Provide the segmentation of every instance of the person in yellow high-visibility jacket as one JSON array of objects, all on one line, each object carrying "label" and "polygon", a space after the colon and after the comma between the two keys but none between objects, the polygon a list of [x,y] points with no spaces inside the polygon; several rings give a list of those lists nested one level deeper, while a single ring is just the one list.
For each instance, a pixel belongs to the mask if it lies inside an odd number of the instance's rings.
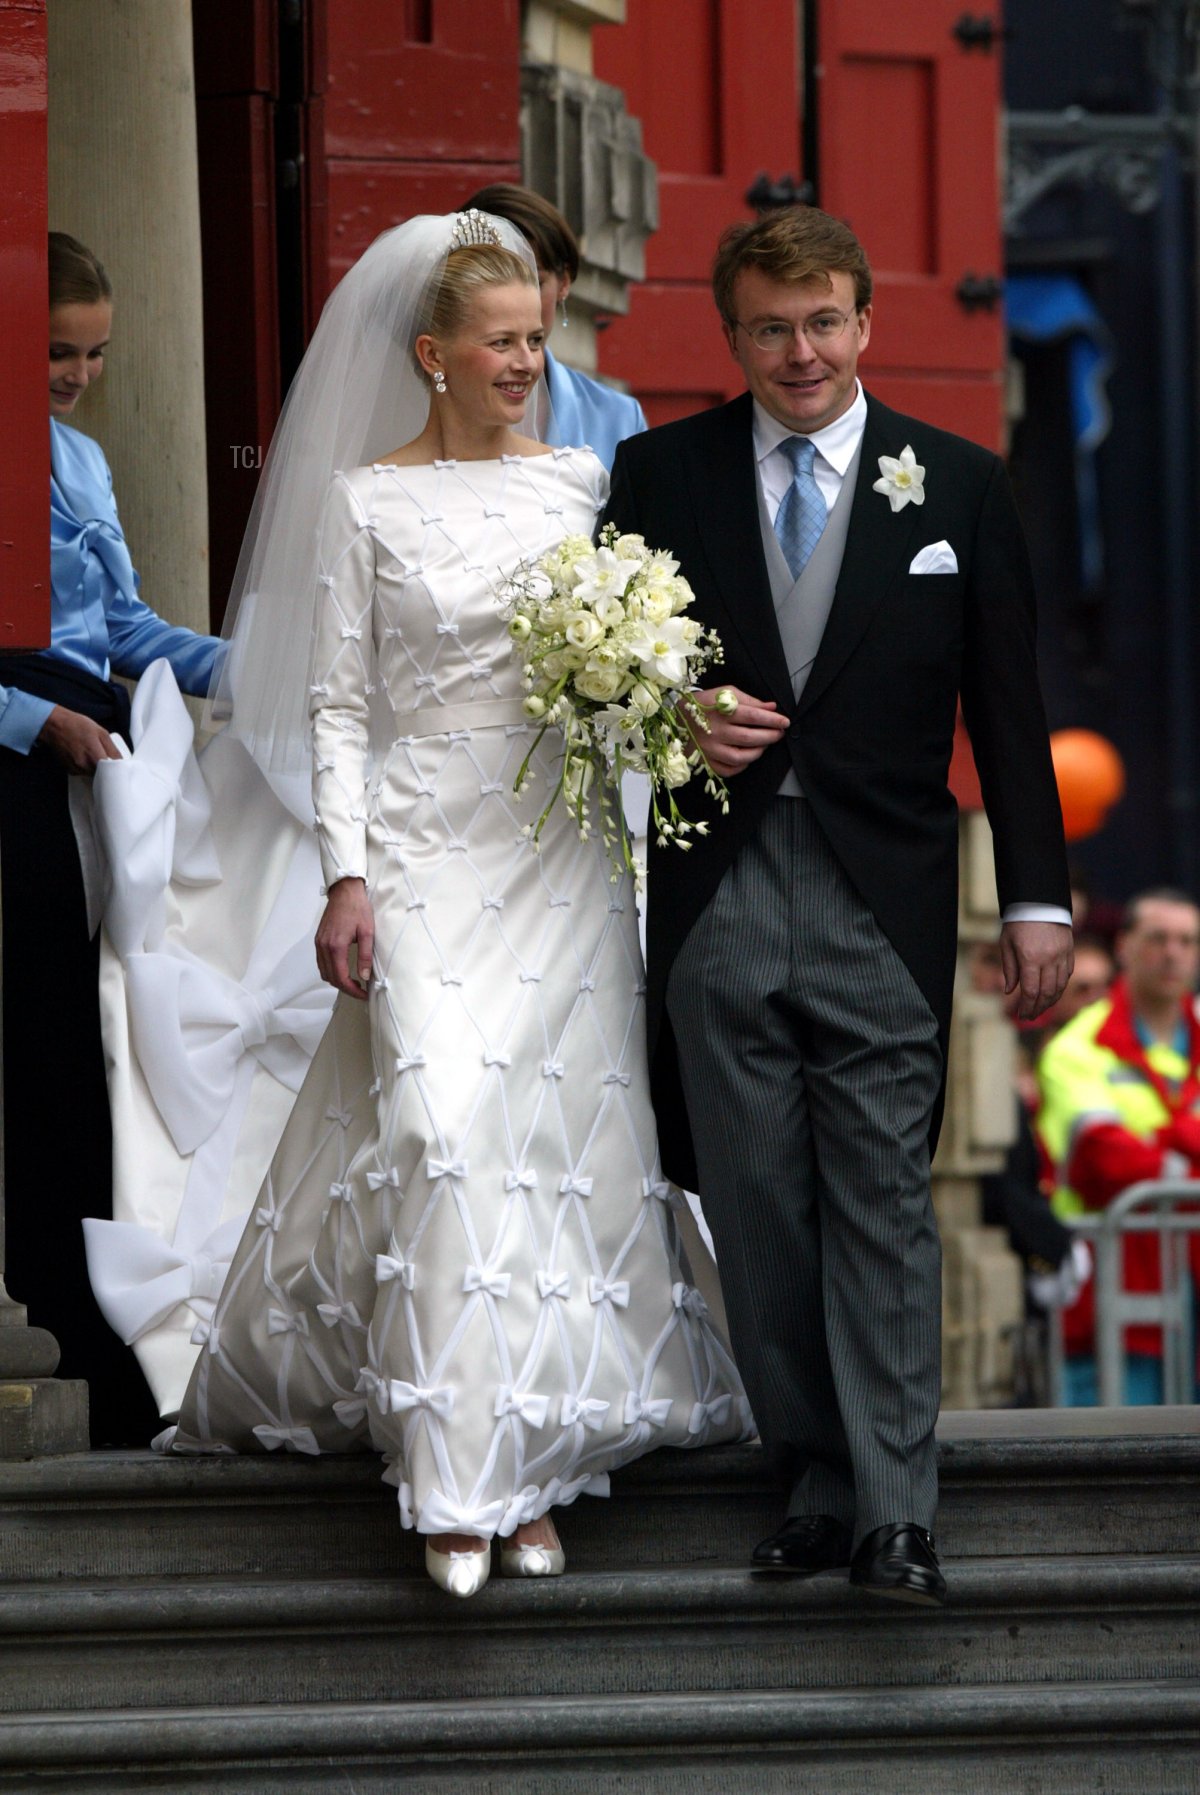
[{"label": "person in yellow high-visibility jacket", "polygon": [[[1057,1172],[1053,1208],[1064,1218],[1106,1206],[1120,1191],[1141,1180],[1200,1176],[1200,1010],[1193,995],[1200,966],[1200,908],[1182,892],[1163,888],[1141,894],[1131,902],[1117,946],[1122,973],[1105,999],[1086,1008],[1047,1043],[1037,1067],[1042,1099],[1037,1128]],[[1095,1404],[1094,1297],[1090,1282],[1064,1319],[1067,1360],[1067,1400],[1073,1407]],[[1127,1328],[1126,1400],[1135,1404],[1162,1401],[1161,1329],[1141,1324]],[[1153,1234],[1132,1234],[1126,1240],[1124,1274],[1126,1289],[1151,1292],[1160,1288],[1158,1240]],[[1192,1239],[1192,1276],[1200,1275],[1200,1238]]]}]

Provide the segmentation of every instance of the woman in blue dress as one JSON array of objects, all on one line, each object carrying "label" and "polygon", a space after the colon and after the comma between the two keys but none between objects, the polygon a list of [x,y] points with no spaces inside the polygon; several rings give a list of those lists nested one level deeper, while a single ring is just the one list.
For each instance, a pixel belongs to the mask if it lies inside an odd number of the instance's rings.
[{"label": "woman in blue dress", "polygon": [[648,427],[638,400],[606,385],[557,360],[552,352],[556,321],[566,327],[568,294],[580,268],[579,246],[565,218],[554,206],[534,191],[511,183],[494,183],[476,193],[465,205],[510,221],[528,241],[536,259],[542,303],[542,323],[545,334],[545,376],[553,411],[553,429],[546,439],[556,446],[589,446],[610,472],[618,443]]},{"label": "woman in blue dress", "polygon": [[63,1350],[58,1375],[89,1380],[93,1444],[146,1443],[157,1424],[156,1410],[133,1357],[100,1316],[89,1286],[80,1218],[109,1213],[111,1148],[98,1002],[98,941],[89,939],[82,875],[69,809],[68,777],[91,775],[99,761],[120,754],[113,738],[128,733],[129,697],[111,675],[139,676],[156,658],[167,658],[183,691],[206,694],[221,645],[217,639],[165,623],[142,600],[115,504],[109,467],[100,446],[67,423],[86,387],[102,373],[112,320],[112,285],[95,255],[65,233],[50,234],[51,644],[45,652],[0,656],[0,867],[3,877],[3,1023],[7,1282],[14,1297],[28,1306],[31,1323],[51,1329]]}]

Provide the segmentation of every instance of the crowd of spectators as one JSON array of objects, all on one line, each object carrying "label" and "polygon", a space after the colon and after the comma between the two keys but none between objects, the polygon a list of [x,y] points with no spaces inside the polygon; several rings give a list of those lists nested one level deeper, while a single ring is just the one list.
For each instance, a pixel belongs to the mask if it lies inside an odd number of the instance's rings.
[{"label": "crowd of spectators", "polygon": [[[1089,900],[1081,884],[1077,891],[1075,970],[1063,998],[1033,1029],[1018,1028],[1017,1136],[1003,1169],[984,1180],[984,1221],[1003,1226],[1026,1267],[1030,1314],[1045,1334],[1060,1327],[1064,1353],[1061,1398],[1069,1407],[1097,1402],[1095,1297],[1091,1251],[1075,1220],[1104,1208],[1133,1183],[1169,1179],[1200,1180],[1200,1016],[1195,995],[1200,968],[1200,907],[1187,893],[1163,886],[1140,893],[1122,911]],[[1142,1323],[1126,1329],[1124,1402],[1149,1405],[1163,1401],[1162,1329]],[[1161,1289],[1159,1238],[1156,1233],[1130,1233],[1125,1240],[1123,1279],[1126,1290],[1147,1294]],[[1004,995],[998,950],[982,943],[973,950],[970,975],[975,989]],[[1200,1274],[1200,1233],[1190,1244],[1193,1287]]]}]

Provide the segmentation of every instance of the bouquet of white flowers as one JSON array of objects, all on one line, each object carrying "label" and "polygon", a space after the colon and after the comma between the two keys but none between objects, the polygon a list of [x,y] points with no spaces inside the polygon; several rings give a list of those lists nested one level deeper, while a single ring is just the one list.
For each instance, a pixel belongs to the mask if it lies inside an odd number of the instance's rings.
[{"label": "bouquet of white flowers", "polygon": [[[588,792],[596,784],[605,843],[616,861],[640,877],[642,869],[634,862],[619,795],[621,773],[627,769],[648,775],[656,844],[689,847],[689,833],[707,834],[706,822],[690,823],[678,808],[673,792],[703,768],[706,790],[728,810],[726,785],[705,764],[680,709],[706,667],[723,657],[718,637],[683,615],[695,597],[670,554],[649,549],[641,535],[620,535],[608,524],[598,547],[582,535],[567,536],[538,559],[520,564],[504,583],[502,598],[509,636],[524,664],[526,714],[541,725],[534,748],[551,725],[561,729],[565,742],[558,782],[529,833],[535,843],[560,793],[573,811],[584,839],[591,833]],[[518,795],[528,786],[532,747],[517,776]],[[707,727],[701,705],[687,707],[696,728]]]}]

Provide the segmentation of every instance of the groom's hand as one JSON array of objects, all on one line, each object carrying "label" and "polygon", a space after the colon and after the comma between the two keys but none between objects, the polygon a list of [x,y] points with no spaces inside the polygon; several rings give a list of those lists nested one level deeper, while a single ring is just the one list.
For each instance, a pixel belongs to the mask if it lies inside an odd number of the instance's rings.
[{"label": "groom's hand", "polygon": [[[684,717],[702,755],[714,773],[727,778],[743,770],[783,737],[790,725],[790,719],[779,713],[774,701],[760,701],[735,687],[726,685],[699,690],[682,707]],[[717,694],[723,691],[732,693],[737,702],[735,712],[724,715],[715,705]],[[692,703],[698,703],[704,713],[704,723],[695,720],[691,713]]]},{"label": "groom's hand", "polygon": [[1020,989],[1015,1013],[1020,1020],[1032,1021],[1056,1003],[1063,993],[1074,967],[1073,932],[1069,925],[1051,922],[1022,921],[1005,923],[1001,931],[1000,944],[1006,996]]}]

